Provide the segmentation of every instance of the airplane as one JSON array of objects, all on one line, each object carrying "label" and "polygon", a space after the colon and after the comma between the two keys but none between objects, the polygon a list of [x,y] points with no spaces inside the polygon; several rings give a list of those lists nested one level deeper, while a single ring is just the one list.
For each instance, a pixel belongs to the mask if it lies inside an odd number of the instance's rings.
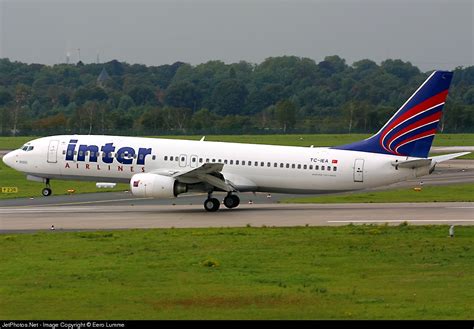
[{"label": "airplane", "polygon": [[237,207],[240,202],[239,193],[248,192],[315,194],[358,190],[383,186],[431,174],[438,163],[471,153],[465,152],[432,157],[428,156],[442,113],[453,73],[446,71],[434,71],[376,134],[364,140],[340,146],[328,147],[298,147],[216,142],[166,139],[97,135],[62,135],[38,138],[7,154],[2,158],[5,164],[27,175],[27,179],[44,183],[43,196],[51,195],[50,181],[54,179],[81,180],[116,183],[123,182],[129,183],[132,194],[137,197],[174,198],[181,194],[198,191],[208,193],[204,203],[205,211],[214,212],[220,208],[220,201],[213,196],[213,192],[219,191],[227,193],[223,201],[224,206],[230,209]]}]

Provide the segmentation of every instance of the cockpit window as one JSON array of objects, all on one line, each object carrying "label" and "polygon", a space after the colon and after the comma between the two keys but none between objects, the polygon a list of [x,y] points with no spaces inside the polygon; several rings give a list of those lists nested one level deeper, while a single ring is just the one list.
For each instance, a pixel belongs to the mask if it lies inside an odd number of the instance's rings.
[{"label": "cockpit window", "polygon": [[26,145],[22,146],[21,150],[26,151],[32,151],[34,148],[34,146],[29,145]]}]

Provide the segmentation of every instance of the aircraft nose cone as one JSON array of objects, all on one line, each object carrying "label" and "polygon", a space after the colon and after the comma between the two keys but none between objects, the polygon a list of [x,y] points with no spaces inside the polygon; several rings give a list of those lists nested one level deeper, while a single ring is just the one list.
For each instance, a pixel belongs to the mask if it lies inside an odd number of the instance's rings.
[{"label": "aircraft nose cone", "polygon": [[10,152],[6,154],[5,154],[2,159],[5,164],[10,167],[13,168],[14,162],[15,162],[14,158],[15,156],[14,152]]}]

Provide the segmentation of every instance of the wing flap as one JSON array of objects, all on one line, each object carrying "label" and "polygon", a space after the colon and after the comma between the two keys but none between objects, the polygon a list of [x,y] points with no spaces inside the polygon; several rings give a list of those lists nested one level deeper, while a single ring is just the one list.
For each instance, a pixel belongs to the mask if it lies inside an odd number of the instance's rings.
[{"label": "wing flap", "polygon": [[183,180],[194,179],[199,181],[204,182],[224,191],[229,192],[236,190],[233,185],[229,182],[225,181],[221,173],[223,168],[224,164],[220,163],[206,163],[201,166],[184,172],[178,172],[172,176],[178,180]]}]

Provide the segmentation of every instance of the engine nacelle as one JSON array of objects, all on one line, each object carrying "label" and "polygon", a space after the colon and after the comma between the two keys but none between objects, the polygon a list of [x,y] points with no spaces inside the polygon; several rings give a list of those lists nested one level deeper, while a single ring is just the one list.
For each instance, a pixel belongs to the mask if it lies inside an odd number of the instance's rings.
[{"label": "engine nacelle", "polygon": [[187,185],[179,182],[174,178],[156,174],[146,173],[141,173],[133,175],[130,182],[130,190],[134,196],[142,197],[165,198],[171,198],[175,197],[179,194],[187,192]]}]

